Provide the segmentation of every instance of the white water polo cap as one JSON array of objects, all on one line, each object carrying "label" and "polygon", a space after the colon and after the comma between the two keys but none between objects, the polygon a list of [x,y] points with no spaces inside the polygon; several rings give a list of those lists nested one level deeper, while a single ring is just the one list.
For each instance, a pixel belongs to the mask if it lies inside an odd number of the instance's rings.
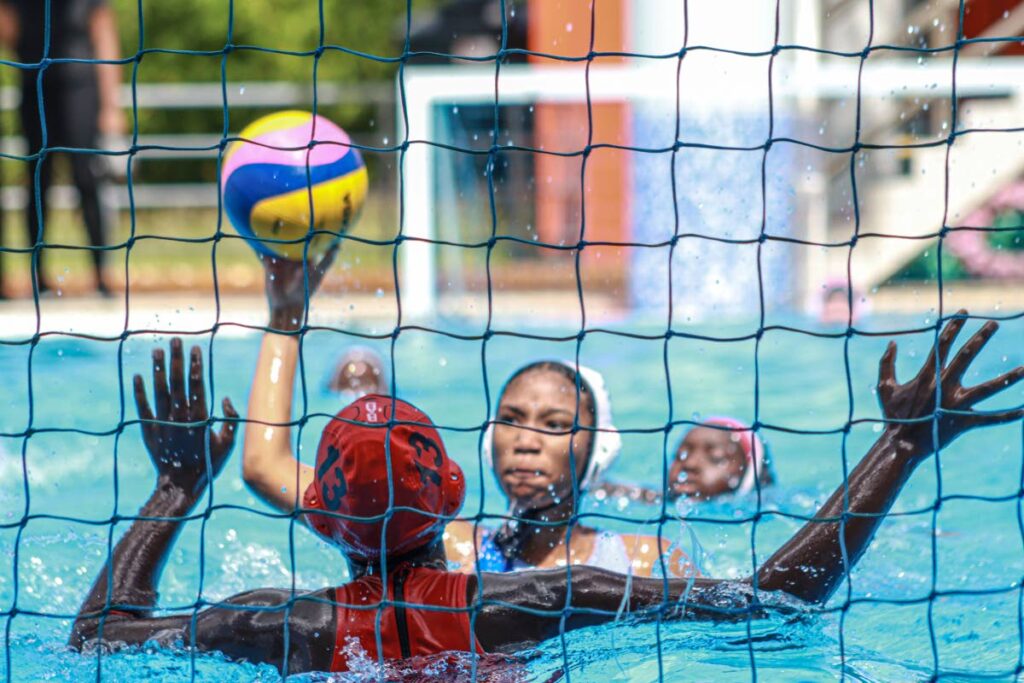
[{"label": "white water polo cap", "polygon": [[[622,444],[621,436],[613,424],[611,401],[602,374],[591,368],[570,361],[554,360],[528,363],[512,374],[510,380],[504,384],[499,395],[499,403],[511,380],[518,377],[525,369],[546,364],[552,364],[565,367],[574,375],[578,375],[583,390],[591,395],[595,411],[595,426],[592,436],[591,447],[583,477],[579,482],[579,489],[582,494],[601,479],[602,475],[614,462],[620,453]],[[481,448],[484,461],[488,467],[493,470],[493,447],[494,425],[492,421],[485,431]]]}]

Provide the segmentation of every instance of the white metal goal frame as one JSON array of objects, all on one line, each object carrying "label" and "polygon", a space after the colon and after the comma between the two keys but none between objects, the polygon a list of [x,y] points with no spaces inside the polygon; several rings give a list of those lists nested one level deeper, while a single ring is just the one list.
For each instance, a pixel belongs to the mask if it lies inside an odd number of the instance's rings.
[{"label": "white metal goal frame", "polygon": [[[690,70],[684,83],[678,79],[676,58],[647,59],[640,65],[555,66],[532,64],[469,66],[464,65],[409,67],[402,71],[398,81],[397,114],[400,140],[405,144],[399,188],[403,217],[399,272],[403,314],[415,319],[433,316],[437,311],[434,153],[437,141],[433,113],[435,107],[474,104],[520,105],[533,103],[674,101],[680,97],[682,110],[767,104],[767,73],[761,60],[733,61],[729,67],[739,75],[730,87],[723,87],[720,70],[709,68]],[[778,61],[771,80],[775,107],[855,97],[898,99],[952,97],[955,87],[956,97],[1017,97],[1024,89],[1024,57],[936,59],[922,61],[877,56],[826,58],[800,51]],[[811,267],[815,277],[821,277],[820,268]],[[735,83],[745,83],[750,87],[735,87]]]}]

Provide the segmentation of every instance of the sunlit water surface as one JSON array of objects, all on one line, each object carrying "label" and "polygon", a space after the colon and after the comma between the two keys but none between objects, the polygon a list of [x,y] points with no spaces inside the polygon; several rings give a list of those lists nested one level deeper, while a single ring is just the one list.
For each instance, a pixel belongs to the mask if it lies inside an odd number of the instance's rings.
[{"label": "sunlit water surface", "polygon": [[[516,663],[485,661],[476,666],[494,680],[548,680],[561,674],[576,680],[751,680],[753,667],[764,680],[906,680],[965,671],[1010,679],[1021,658],[1020,578],[1024,572],[1024,544],[1018,520],[1022,462],[1022,427],[1018,424],[974,432],[919,469],[860,565],[821,614],[770,618],[748,623],[620,623],[573,633],[543,644]],[[1,677],[17,680],[94,679],[100,666],[103,680],[277,680],[273,668],[153,650],[101,657],[71,653],[64,647],[72,617],[107,555],[112,514],[134,514],[151,490],[153,474],[136,425],[117,426],[136,417],[129,388],[133,372],[149,373],[149,351],[161,338],[145,336],[119,343],[47,338],[36,347],[0,344],[0,502],[0,621],[5,627]],[[639,431],[722,412],[786,429],[766,431],[781,484],[763,493],[760,523],[746,521],[759,508],[756,497],[691,507],[692,527],[703,546],[706,575],[741,577],[796,530],[842,479],[843,468],[853,466],[876,435],[878,412],[872,390],[885,337],[823,338],[770,330],[760,340],[708,341],[684,337],[639,340],[595,333],[578,346],[580,360],[605,372],[621,429]],[[238,450],[216,484],[215,503],[244,509],[215,509],[205,523],[189,523],[172,553],[161,583],[162,607],[218,600],[260,585],[313,589],[347,580],[340,554],[286,519],[275,518],[242,484]],[[496,335],[486,343],[406,331],[393,346],[398,393],[422,407],[442,426],[449,451],[465,468],[470,484],[465,514],[503,513],[504,505],[490,474],[481,475],[476,432],[504,378],[519,364],[538,357],[574,358],[578,342],[542,342]],[[324,388],[329,370],[352,338],[332,331],[308,334],[304,347],[305,390],[298,390],[297,412],[311,416],[299,438],[303,460],[310,461],[327,414],[342,407]],[[215,406],[226,393],[244,407],[259,338],[222,335],[195,337],[210,353]],[[662,479],[665,433],[626,432],[624,453],[610,474],[617,479],[658,484]],[[1020,364],[1024,324],[1010,321],[967,374],[973,383]],[[613,500],[587,503],[586,512],[613,517],[590,522],[617,529],[656,531],[660,509]],[[469,677],[475,663],[465,656],[390,668],[386,676],[410,679]],[[899,367],[905,379],[921,363],[934,331],[901,337]],[[924,326],[924,319],[872,319],[866,326],[876,332]],[[679,330],[732,339],[749,336],[755,325]],[[690,535],[673,519],[662,532],[692,551]],[[664,333],[657,326],[622,320],[615,328],[646,334]],[[353,661],[352,680],[377,676],[374,663]],[[1024,394],[1018,386],[992,406],[1020,405]],[[469,323],[452,322],[445,329],[477,334]],[[667,435],[671,447],[681,438],[678,426]],[[841,431],[852,414],[855,423],[845,440]],[[390,340],[374,344],[390,358]],[[126,527],[122,522],[112,530],[115,541]],[[542,328],[538,334],[562,334],[563,330]],[[815,327],[806,321],[786,320],[787,324]],[[935,512],[939,483],[944,501]]]}]

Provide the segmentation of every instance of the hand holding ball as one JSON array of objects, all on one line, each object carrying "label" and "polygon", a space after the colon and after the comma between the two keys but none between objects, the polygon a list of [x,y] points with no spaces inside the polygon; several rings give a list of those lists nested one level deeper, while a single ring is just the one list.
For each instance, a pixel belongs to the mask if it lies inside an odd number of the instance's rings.
[{"label": "hand holding ball", "polygon": [[233,227],[261,255],[294,260],[313,260],[320,256],[352,226],[359,214],[368,191],[368,176],[361,156],[343,130],[322,116],[300,111],[284,111],[262,117],[245,128],[227,150],[222,163],[221,186],[225,211]]}]

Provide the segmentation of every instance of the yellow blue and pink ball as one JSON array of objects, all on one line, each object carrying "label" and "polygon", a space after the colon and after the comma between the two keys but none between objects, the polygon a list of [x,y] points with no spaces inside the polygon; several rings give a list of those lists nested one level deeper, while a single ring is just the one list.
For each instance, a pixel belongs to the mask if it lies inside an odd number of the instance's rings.
[{"label": "yellow blue and pink ball", "polygon": [[230,144],[222,162],[221,185],[225,212],[235,229],[260,254],[291,259],[313,258],[326,251],[356,220],[364,203],[368,188],[368,176],[361,156],[344,130],[324,117],[301,111],[284,111],[263,117],[250,124],[238,136],[243,139]]}]

